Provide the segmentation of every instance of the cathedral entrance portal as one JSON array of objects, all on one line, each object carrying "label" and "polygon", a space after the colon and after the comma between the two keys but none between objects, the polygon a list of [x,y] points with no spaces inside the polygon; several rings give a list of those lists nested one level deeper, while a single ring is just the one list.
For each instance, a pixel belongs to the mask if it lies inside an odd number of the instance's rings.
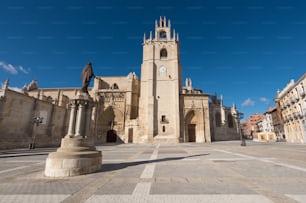
[{"label": "cathedral entrance portal", "polygon": [[191,142],[195,142],[196,140],[196,125],[194,124],[189,124],[188,127],[188,141]]},{"label": "cathedral entrance portal", "polygon": [[110,130],[108,131],[107,132],[107,140],[105,141],[110,142],[116,142],[117,140],[117,135],[115,130]]},{"label": "cathedral entrance portal", "polygon": [[195,112],[194,110],[190,110],[185,117],[185,134],[184,141],[187,142],[196,142],[196,117]]}]

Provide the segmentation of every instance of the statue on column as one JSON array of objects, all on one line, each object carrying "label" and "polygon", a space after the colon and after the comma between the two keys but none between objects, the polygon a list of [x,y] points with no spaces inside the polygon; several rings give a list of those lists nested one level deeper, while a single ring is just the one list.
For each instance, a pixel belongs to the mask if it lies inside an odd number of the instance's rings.
[{"label": "statue on column", "polygon": [[92,77],[95,77],[92,66],[92,64],[90,61],[83,69],[81,74],[82,82],[81,92],[89,94],[88,93],[88,87],[90,83]]}]

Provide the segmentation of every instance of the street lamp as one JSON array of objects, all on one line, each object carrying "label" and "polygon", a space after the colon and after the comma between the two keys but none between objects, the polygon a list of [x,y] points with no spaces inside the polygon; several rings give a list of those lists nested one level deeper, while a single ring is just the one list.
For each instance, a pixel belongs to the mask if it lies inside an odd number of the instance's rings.
[{"label": "street lamp", "polygon": [[245,139],[244,139],[242,134],[241,132],[240,121],[243,117],[243,113],[239,112],[238,112],[235,114],[234,115],[237,120],[238,128],[239,133],[238,131],[240,138],[241,142],[241,146],[246,146],[246,144]]},{"label": "street lamp", "polygon": [[[36,116],[35,115],[32,119],[33,124],[37,126],[43,122],[43,117]],[[30,150],[35,148],[35,144],[36,134],[34,131],[32,138],[32,142],[29,144],[29,148]]]}]

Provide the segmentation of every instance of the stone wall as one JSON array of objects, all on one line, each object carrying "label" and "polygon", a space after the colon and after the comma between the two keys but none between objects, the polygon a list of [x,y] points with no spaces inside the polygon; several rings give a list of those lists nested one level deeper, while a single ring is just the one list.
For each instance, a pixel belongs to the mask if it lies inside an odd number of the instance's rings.
[{"label": "stone wall", "polygon": [[[64,137],[68,123],[68,110],[64,107],[55,106],[55,105],[47,101],[43,101],[16,91],[5,89],[0,89],[0,149],[19,148],[29,147],[27,146],[34,141],[36,147],[59,146],[61,138]],[[35,116],[43,118],[41,123],[37,126],[33,121]]]},{"label": "stone wall", "polygon": [[222,107],[224,111],[224,119],[222,122],[222,118],[221,114],[222,110],[219,104],[216,104],[210,103],[210,121],[211,137],[212,141],[221,141],[238,140],[240,139],[237,122],[235,118],[232,114],[231,109],[227,107]]}]

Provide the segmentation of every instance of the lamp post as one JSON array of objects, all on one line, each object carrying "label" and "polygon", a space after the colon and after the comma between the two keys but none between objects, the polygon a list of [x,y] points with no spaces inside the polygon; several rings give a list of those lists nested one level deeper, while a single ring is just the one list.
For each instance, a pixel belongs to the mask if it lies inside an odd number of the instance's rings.
[{"label": "lamp post", "polygon": [[234,115],[237,120],[238,127],[238,131],[240,138],[241,142],[241,146],[246,146],[246,143],[244,138],[241,132],[240,121],[243,117],[243,113],[239,112],[238,112],[235,114]]},{"label": "lamp post", "polygon": [[[43,117],[35,116],[34,116],[32,121],[34,125],[39,126],[39,123],[40,125],[43,121]],[[33,141],[29,144],[29,148],[30,150],[35,148],[35,145],[36,133],[33,133],[32,140]]]}]

